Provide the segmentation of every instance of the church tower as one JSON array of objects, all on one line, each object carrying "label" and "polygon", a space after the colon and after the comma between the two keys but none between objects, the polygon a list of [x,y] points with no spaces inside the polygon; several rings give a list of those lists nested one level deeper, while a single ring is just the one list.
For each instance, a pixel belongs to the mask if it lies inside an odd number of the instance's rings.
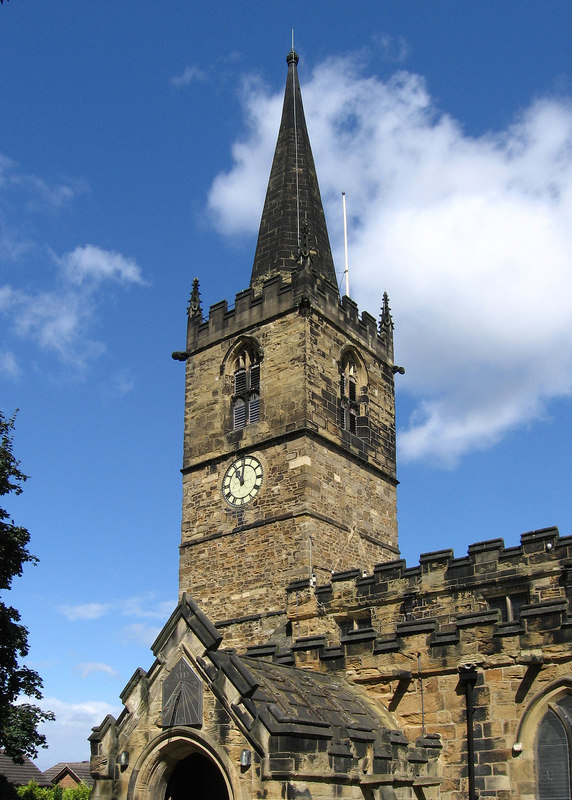
[{"label": "church tower", "polygon": [[379,324],[348,297],[340,298],[317,178],[304,115],[297,71],[298,57],[293,49],[287,56],[288,69],[282,117],[263,212],[249,288],[237,293],[233,307],[224,301],[211,306],[207,320],[202,316],[198,280],[194,281],[189,305],[186,352],[172,355],[186,364],[182,535],[180,553],[180,593],[189,593],[220,629],[225,628],[225,640],[248,624],[250,640],[263,639],[285,620],[285,587],[297,580],[326,581],[331,573],[356,568],[370,571],[376,563],[397,558],[394,379],[392,322],[386,294]]}]

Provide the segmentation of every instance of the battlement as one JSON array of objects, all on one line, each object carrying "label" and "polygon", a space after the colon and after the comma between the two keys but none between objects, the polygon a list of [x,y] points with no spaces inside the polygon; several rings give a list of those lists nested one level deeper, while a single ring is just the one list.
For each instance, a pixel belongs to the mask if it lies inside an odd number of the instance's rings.
[{"label": "battlement", "polygon": [[[418,565],[408,567],[404,559],[400,559],[376,565],[372,575],[362,575],[358,569],[331,574],[331,584],[316,587],[319,594],[334,593],[337,584],[353,582],[357,594],[367,594],[386,595],[386,601],[391,594],[405,595],[413,592],[424,593],[447,592],[470,589],[476,586],[482,587],[489,581],[500,587],[515,581],[520,582],[527,573],[531,576],[545,569],[550,570],[557,564],[572,559],[572,536],[562,537],[555,526],[521,534],[521,545],[506,548],[502,537],[475,543],[469,546],[466,557],[455,557],[453,549],[421,553]],[[298,587],[294,584],[289,587],[289,591],[296,591]]]},{"label": "battlement", "polygon": [[208,317],[204,319],[201,310],[189,314],[186,357],[222,339],[238,335],[263,322],[293,312],[305,314],[315,310],[327,317],[333,324],[355,336],[358,341],[392,363],[393,359],[392,323],[378,324],[374,316],[364,310],[360,315],[357,304],[350,297],[344,296],[341,301],[336,287],[307,268],[300,268],[291,272],[291,280],[285,280],[282,275],[276,275],[263,282],[259,293],[251,287],[236,294],[234,305],[230,307],[226,299],[210,306]]},{"label": "battlement", "polygon": [[452,549],[421,554],[418,565],[408,567],[402,559],[376,565],[371,575],[352,570],[332,574],[329,583],[313,587],[310,580],[293,582],[288,588],[288,617],[292,625],[293,639],[291,650],[278,656],[287,663],[295,663],[309,656],[328,664],[345,662],[346,656],[362,651],[374,656],[416,649],[431,660],[442,658],[452,648],[457,657],[483,649],[488,655],[521,652],[572,642],[572,536],[560,537],[557,527],[522,533],[520,546],[505,548],[502,538],[469,545],[467,557],[455,558]]},{"label": "battlement", "polygon": [[371,626],[349,631],[336,639],[324,634],[294,638],[290,649],[284,650],[255,647],[247,648],[247,655],[257,658],[268,658],[284,665],[301,666],[345,672],[351,667],[359,681],[360,673],[374,670],[377,680],[405,680],[406,685],[411,678],[411,664],[403,659],[411,659],[411,653],[417,654],[422,662],[424,670],[451,672],[464,663],[474,663],[484,667],[508,664],[518,664],[533,670],[539,669],[543,664],[558,663],[564,654],[568,653],[572,639],[572,616],[569,612],[569,601],[562,599],[531,604],[520,609],[520,621],[507,623],[500,620],[498,611],[484,611],[461,615],[452,623],[440,625],[435,618],[404,621],[396,624],[391,633],[379,634]]}]

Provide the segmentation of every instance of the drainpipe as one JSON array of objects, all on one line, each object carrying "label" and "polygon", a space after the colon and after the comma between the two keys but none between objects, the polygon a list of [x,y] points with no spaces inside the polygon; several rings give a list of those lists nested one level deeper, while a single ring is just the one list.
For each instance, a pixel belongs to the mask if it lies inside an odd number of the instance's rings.
[{"label": "drainpipe", "polygon": [[467,744],[467,758],[469,789],[468,800],[478,800],[479,795],[476,790],[475,783],[475,760],[474,737],[473,721],[474,713],[473,690],[477,680],[477,670],[475,664],[464,664],[459,667],[460,680],[459,680],[460,686],[464,689],[466,706]]}]

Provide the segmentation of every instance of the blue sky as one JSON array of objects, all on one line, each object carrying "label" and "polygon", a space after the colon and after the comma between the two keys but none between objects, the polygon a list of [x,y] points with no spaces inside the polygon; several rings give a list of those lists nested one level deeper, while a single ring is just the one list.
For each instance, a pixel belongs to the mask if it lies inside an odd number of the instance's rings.
[{"label": "blue sky", "polygon": [[378,315],[383,291],[388,290],[396,327],[396,360],[407,368],[398,381],[400,546],[410,565],[425,551],[451,547],[461,556],[471,542],[500,537],[513,546],[526,530],[557,524],[563,536],[571,534],[572,310],[572,5],[564,2],[452,2],[256,3],[140,2],[11,0],[0,7],[0,406],[7,415],[19,407],[14,450],[29,478],[23,496],[9,500],[11,514],[30,529],[39,564],[15,582],[10,598],[30,630],[30,663],[45,677],[45,704],[59,715],[46,729],[50,748],[36,762],[43,768],[62,760],[88,759],[87,735],[106,713],[120,712],[119,694],[136,667],[151,665],[149,645],[176,603],[183,417],[183,369],[169,354],[184,347],[186,305],[193,277],[199,276],[204,309],[248,286],[258,223],[277,131],[291,32],[294,27],[304,102],[337,268],[343,270],[341,192],[348,194],[350,293],[362,308]]}]

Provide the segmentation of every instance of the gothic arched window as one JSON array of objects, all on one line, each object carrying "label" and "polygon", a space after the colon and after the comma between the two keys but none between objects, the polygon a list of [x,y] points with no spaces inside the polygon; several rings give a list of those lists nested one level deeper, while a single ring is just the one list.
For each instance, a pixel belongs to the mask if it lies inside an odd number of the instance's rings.
[{"label": "gothic arched window", "polygon": [[340,379],[339,423],[341,428],[350,431],[350,433],[357,434],[357,423],[360,412],[358,400],[358,370],[355,361],[349,356],[342,364]]},{"label": "gothic arched window", "polygon": [[233,367],[232,421],[234,430],[239,429],[260,420],[260,362],[258,354],[254,349],[246,347],[239,351],[234,360]]},{"label": "gothic arched window", "polygon": [[556,702],[550,704],[538,728],[536,747],[536,758],[538,789],[538,800],[571,800],[572,736],[572,694],[566,694]]}]

